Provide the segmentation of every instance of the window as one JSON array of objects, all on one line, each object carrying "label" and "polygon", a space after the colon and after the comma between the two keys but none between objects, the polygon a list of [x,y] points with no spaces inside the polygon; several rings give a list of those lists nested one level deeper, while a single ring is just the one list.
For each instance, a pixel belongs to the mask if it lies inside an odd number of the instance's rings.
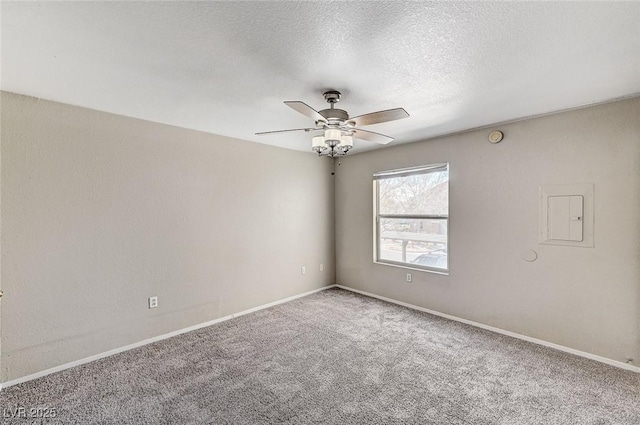
[{"label": "window", "polygon": [[448,221],[449,199],[449,168],[447,163],[374,173],[374,209],[375,215],[374,248],[374,262],[440,272],[448,272]]}]

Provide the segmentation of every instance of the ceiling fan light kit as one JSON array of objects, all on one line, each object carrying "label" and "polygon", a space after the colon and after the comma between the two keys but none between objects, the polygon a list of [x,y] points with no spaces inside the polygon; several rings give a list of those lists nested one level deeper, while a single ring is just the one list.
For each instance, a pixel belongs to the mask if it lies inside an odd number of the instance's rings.
[{"label": "ceiling fan light kit", "polygon": [[350,135],[343,135],[340,130],[332,129],[326,129],[323,136],[316,136],[312,138],[312,150],[316,152],[320,156],[326,156],[333,157],[346,155],[349,150],[353,147],[353,137]]},{"label": "ceiling fan light kit", "polygon": [[362,126],[376,124],[391,121],[408,117],[410,115],[402,108],[375,112],[351,118],[345,110],[335,108],[335,103],[340,101],[341,93],[330,89],[323,94],[325,99],[331,106],[327,109],[317,111],[301,101],[284,101],[286,105],[315,121],[315,127],[287,130],[281,130],[256,133],[256,135],[263,135],[294,131],[317,132],[323,132],[319,134],[315,133],[312,139],[312,150],[320,156],[334,157],[346,155],[353,147],[353,138],[381,144],[386,144],[393,141],[392,137],[360,128]]}]

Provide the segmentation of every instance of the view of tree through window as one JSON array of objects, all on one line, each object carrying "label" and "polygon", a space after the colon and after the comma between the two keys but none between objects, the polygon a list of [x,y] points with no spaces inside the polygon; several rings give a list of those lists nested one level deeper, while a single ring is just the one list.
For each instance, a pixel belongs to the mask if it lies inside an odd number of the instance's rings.
[{"label": "view of tree through window", "polygon": [[376,261],[394,263],[418,268],[448,270],[448,246],[447,242],[448,228],[448,164],[432,166],[428,166],[413,172],[398,172],[398,177],[391,172],[376,179],[377,193],[376,227]]}]

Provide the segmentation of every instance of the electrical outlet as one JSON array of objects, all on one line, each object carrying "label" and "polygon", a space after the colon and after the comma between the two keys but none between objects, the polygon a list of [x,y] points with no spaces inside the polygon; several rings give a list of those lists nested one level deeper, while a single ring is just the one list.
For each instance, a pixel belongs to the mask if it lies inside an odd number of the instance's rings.
[{"label": "electrical outlet", "polygon": [[412,277],[411,273],[407,273],[406,278],[406,282],[408,283],[412,283]]},{"label": "electrical outlet", "polygon": [[154,297],[149,297],[148,300],[149,309],[158,307],[158,297],[156,296],[152,296]]},{"label": "electrical outlet", "polygon": [[324,265],[322,264],[320,264],[320,268],[319,266],[320,272],[324,271]]},{"label": "electrical outlet", "polygon": [[301,268],[301,274],[304,275],[306,274],[306,268],[307,267],[303,266]]}]

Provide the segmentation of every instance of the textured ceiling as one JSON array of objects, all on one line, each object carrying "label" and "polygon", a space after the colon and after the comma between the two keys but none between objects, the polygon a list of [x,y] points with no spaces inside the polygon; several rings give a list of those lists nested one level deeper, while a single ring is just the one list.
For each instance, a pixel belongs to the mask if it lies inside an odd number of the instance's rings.
[{"label": "textured ceiling", "polygon": [[[302,132],[277,136],[254,136],[254,132],[308,126],[314,122],[283,105],[283,100],[300,100],[320,110],[326,106],[321,94],[326,89],[342,90],[343,98],[339,105],[353,116],[383,109],[405,107],[411,117],[366,128],[396,137],[395,143],[411,142],[458,131],[640,93],[640,2],[360,2],[1,2],[1,89],[118,114],[310,152],[310,136]],[[354,152],[381,146],[357,141]]]}]

